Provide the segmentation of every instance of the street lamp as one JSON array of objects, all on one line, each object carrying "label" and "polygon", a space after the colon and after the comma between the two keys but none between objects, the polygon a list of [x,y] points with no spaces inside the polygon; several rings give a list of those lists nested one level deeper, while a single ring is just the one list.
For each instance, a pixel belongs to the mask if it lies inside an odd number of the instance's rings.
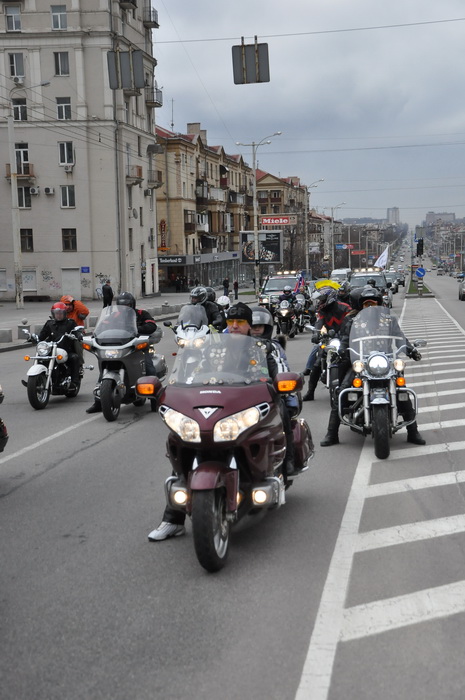
[{"label": "street lamp", "polygon": [[331,233],[330,237],[331,251],[331,255],[332,269],[334,269],[335,258],[334,239],[334,211],[339,208],[346,204],[346,202],[343,202],[331,208]]},{"label": "street lamp", "polygon": [[308,275],[309,267],[309,251],[308,228],[308,222],[309,202],[310,194],[309,189],[318,187],[318,183],[324,181],[324,178],[320,178],[319,180],[315,181],[309,185],[305,187],[305,222],[304,226],[305,244],[305,262],[306,272]]},{"label": "street lamp", "polygon": [[256,164],[256,153],[258,148],[262,145],[271,143],[271,138],[283,134],[280,130],[270,135],[265,137],[258,142],[246,143],[236,142],[236,145],[249,146],[252,148],[253,186],[253,225],[254,239],[255,291],[258,296],[259,279],[260,273],[260,255],[258,231],[258,214],[257,191]]},{"label": "street lamp", "polygon": [[[18,172],[15,145],[14,120],[13,95],[14,91],[20,89],[26,89],[15,85],[9,92],[9,113],[7,118],[10,166],[11,198],[12,231],[13,239],[13,249],[14,267],[16,308],[20,309],[24,308],[22,270],[22,260],[20,218],[18,195]],[[31,86],[28,89],[50,85],[50,81],[44,81],[39,84]]]}]

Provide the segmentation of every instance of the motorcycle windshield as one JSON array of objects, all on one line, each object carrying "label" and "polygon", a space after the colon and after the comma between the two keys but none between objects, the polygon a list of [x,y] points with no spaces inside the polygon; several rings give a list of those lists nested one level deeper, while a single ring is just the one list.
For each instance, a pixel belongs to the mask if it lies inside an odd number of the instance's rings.
[{"label": "motorcycle windshield", "polygon": [[194,346],[188,345],[177,356],[167,385],[187,386],[212,385],[249,385],[259,382],[270,381],[267,364],[265,343],[260,339],[236,334],[224,333],[218,333],[205,336]]},{"label": "motorcycle windshield", "polygon": [[208,326],[208,321],[205,309],[201,304],[186,304],[181,309],[176,324],[179,325],[183,328],[190,326],[199,329],[203,326]]},{"label": "motorcycle windshield", "polygon": [[373,352],[379,352],[396,355],[406,351],[407,339],[400,328],[397,318],[392,316],[388,307],[372,306],[360,311],[354,319],[350,330],[349,345],[351,361],[367,358]]},{"label": "motorcycle windshield", "polygon": [[132,308],[122,305],[115,305],[104,308],[101,312],[94,331],[94,337],[99,345],[123,345],[129,342],[138,335],[136,316],[136,312]]}]

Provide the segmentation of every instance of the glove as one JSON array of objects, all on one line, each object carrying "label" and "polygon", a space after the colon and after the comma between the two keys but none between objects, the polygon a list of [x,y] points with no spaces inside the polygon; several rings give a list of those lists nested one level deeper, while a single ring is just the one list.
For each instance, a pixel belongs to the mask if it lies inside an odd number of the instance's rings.
[{"label": "glove", "polygon": [[415,361],[420,361],[422,358],[422,356],[419,351],[415,348],[410,352],[409,356]]}]

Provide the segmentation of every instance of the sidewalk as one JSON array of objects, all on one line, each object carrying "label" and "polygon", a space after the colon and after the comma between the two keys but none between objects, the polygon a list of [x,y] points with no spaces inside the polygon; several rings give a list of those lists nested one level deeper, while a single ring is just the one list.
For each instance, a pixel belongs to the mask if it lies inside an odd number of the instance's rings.
[{"label": "sidewalk", "polygon": [[[53,302],[24,302],[24,309],[17,309],[14,301],[0,301],[0,352],[12,350],[25,347],[24,334],[20,333],[22,327],[29,326],[31,332],[39,332],[43,325],[50,318],[50,309]],[[147,310],[158,321],[176,318],[182,305],[189,303],[189,291],[176,293],[163,293],[158,296],[140,298],[136,300],[137,307]],[[103,307],[101,300],[83,301],[90,310],[89,316],[86,320],[86,328],[91,329],[93,328]],[[241,293],[252,292],[252,289],[242,289],[239,293],[239,300],[254,304],[255,296],[251,294],[241,298]],[[222,294],[217,291],[217,298]]]}]

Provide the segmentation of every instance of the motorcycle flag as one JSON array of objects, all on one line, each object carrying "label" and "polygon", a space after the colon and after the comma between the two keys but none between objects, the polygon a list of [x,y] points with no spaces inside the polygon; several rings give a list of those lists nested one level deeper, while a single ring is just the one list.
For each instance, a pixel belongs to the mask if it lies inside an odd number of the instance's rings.
[{"label": "motorcycle flag", "polygon": [[302,292],[302,294],[305,290],[305,280],[303,274],[301,273],[298,278],[295,285],[294,292],[294,293],[298,293]]},{"label": "motorcycle flag", "polygon": [[378,267],[384,268],[386,267],[388,260],[388,258],[389,244],[375,262],[373,266]]}]

